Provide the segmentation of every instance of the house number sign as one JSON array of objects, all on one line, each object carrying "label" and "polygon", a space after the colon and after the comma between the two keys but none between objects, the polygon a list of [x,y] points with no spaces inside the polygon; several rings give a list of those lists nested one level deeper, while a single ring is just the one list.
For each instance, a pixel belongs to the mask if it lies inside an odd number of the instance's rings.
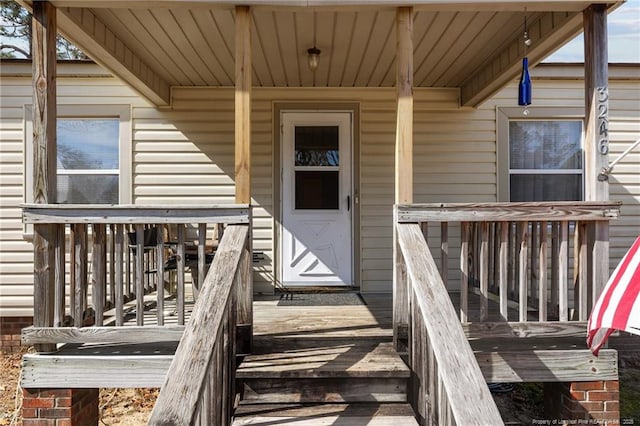
[{"label": "house number sign", "polygon": [[608,102],[609,96],[607,87],[596,87],[597,95],[598,127],[598,147],[600,154],[607,155],[609,150],[609,143],[608,130],[609,126],[608,119]]}]

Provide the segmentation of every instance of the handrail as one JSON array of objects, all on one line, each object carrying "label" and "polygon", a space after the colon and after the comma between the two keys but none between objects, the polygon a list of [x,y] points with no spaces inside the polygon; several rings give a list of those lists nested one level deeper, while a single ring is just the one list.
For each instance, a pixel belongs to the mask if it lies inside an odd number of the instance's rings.
[{"label": "handrail", "polygon": [[[229,422],[234,395],[233,388],[235,369],[235,330],[237,290],[244,285],[242,277],[246,277],[243,267],[251,265],[243,261],[249,256],[249,227],[245,225],[229,225],[224,235],[212,264],[207,274],[200,294],[169,369],[149,421],[149,425],[192,425],[199,416],[203,416],[204,424],[225,424]],[[208,420],[215,417],[213,421]]]},{"label": "handrail", "polygon": [[[108,334],[110,342],[129,343],[134,333],[143,341],[179,340],[179,331],[161,329],[185,323],[191,301],[188,297],[185,274],[190,271],[192,278],[191,295],[196,298],[199,285],[213,256],[217,242],[210,240],[222,237],[225,225],[236,224],[248,225],[251,220],[250,206],[246,204],[161,206],[129,205],[23,204],[23,222],[34,226],[34,326],[22,333],[25,344],[36,344],[39,352],[56,351],[56,343],[88,343]],[[138,327],[150,325],[149,329],[130,334],[129,330],[107,330],[123,326],[133,314]],[[164,309],[165,299],[176,305],[175,311]],[[247,299],[240,302],[241,309],[248,310],[251,302]],[[175,302],[166,297],[165,287],[175,298]],[[247,321],[243,330],[251,326]],[[155,302],[150,295],[156,293]]]},{"label": "handrail", "polygon": [[425,239],[418,224],[398,223],[396,227],[401,261],[406,268],[406,276],[408,280],[411,311],[413,315],[408,324],[411,328],[409,346],[410,366],[414,373],[417,390],[414,396],[414,407],[419,416],[435,424],[482,425],[497,425],[503,422],[461,325]]}]

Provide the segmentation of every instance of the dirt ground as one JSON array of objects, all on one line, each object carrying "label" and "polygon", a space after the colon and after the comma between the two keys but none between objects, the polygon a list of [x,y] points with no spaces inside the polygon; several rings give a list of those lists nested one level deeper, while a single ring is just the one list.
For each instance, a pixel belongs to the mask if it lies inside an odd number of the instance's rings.
[{"label": "dirt ground", "polygon": [[[146,425],[157,395],[157,389],[102,389],[100,393],[100,422],[104,425],[124,425],[131,426]],[[515,384],[513,391],[493,396],[506,423],[510,425],[532,425],[532,419],[544,419],[542,386],[537,384]],[[0,354],[0,426],[18,426],[22,424],[20,415],[21,401],[21,394],[18,384],[22,355],[25,351],[11,354]],[[626,419],[626,424],[640,425],[640,353],[620,358],[621,418]]]}]

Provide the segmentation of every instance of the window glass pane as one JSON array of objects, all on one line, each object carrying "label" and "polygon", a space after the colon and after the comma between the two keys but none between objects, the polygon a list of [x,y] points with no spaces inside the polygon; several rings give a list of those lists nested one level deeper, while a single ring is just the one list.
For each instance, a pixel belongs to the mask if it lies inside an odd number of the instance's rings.
[{"label": "window glass pane", "polygon": [[295,166],[339,166],[339,126],[295,126]]},{"label": "window glass pane", "polygon": [[57,190],[58,188],[57,201],[60,203],[75,204],[116,204],[119,202],[118,175],[72,175],[58,174],[57,179]]},{"label": "window glass pane", "polygon": [[335,210],[339,208],[339,171],[295,171],[295,209],[331,209]]},{"label": "window glass pane", "polygon": [[58,169],[68,170],[73,169],[77,170],[88,169],[119,169],[119,123],[117,119],[57,119],[57,155]]},{"label": "window glass pane", "polygon": [[570,174],[539,174],[541,175],[530,174],[524,175],[512,174],[510,177],[510,199],[512,202],[537,201],[580,201],[582,198],[582,176]]},{"label": "window glass pane", "polygon": [[582,129],[582,121],[525,121],[510,121],[509,126],[510,154],[510,169],[582,169],[581,133]]}]

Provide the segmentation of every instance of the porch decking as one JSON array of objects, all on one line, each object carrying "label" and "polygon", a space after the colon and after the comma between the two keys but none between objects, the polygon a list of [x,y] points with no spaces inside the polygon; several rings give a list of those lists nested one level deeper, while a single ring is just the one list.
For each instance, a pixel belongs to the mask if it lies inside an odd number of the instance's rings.
[{"label": "porch decking", "polygon": [[[387,350],[393,338],[392,319],[392,299],[390,294],[363,294],[367,305],[351,306],[278,306],[279,297],[264,297],[254,302],[254,352],[238,370],[238,378],[269,376],[264,370],[277,369],[292,377],[296,372],[322,367],[328,376],[334,367],[328,365],[340,357],[340,366],[355,372],[351,376],[366,375],[368,370],[380,372],[402,369],[394,360],[390,365]],[[604,348],[596,359],[586,347],[584,337],[586,326],[582,321],[569,324],[549,324],[531,323],[526,326],[504,323],[499,328],[496,321],[490,328],[479,323],[464,326],[486,382],[531,382],[581,380],[617,380],[617,351]],[[176,326],[166,331],[167,342],[128,344],[93,343],[64,345],[54,354],[30,354],[25,356],[22,387],[161,387],[184,327]],[[480,296],[470,293],[468,302],[474,312],[480,304]],[[155,306],[145,311],[145,317],[150,319],[149,328],[157,314]],[[135,336],[136,325],[134,318],[123,324]],[[175,298],[166,298],[164,309],[169,312],[175,303]],[[280,367],[264,363],[268,358],[276,358]],[[458,305],[459,293],[451,293],[453,304]],[[497,303],[489,302],[491,312],[497,312]],[[309,342],[316,342],[317,353],[312,352]],[[302,364],[300,354],[303,346],[306,353]],[[280,351],[282,356],[274,357],[274,351]],[[349,349],[349,357],[344,357],[345,349]],[[498,320],[496,313],[489,318]]]}]

